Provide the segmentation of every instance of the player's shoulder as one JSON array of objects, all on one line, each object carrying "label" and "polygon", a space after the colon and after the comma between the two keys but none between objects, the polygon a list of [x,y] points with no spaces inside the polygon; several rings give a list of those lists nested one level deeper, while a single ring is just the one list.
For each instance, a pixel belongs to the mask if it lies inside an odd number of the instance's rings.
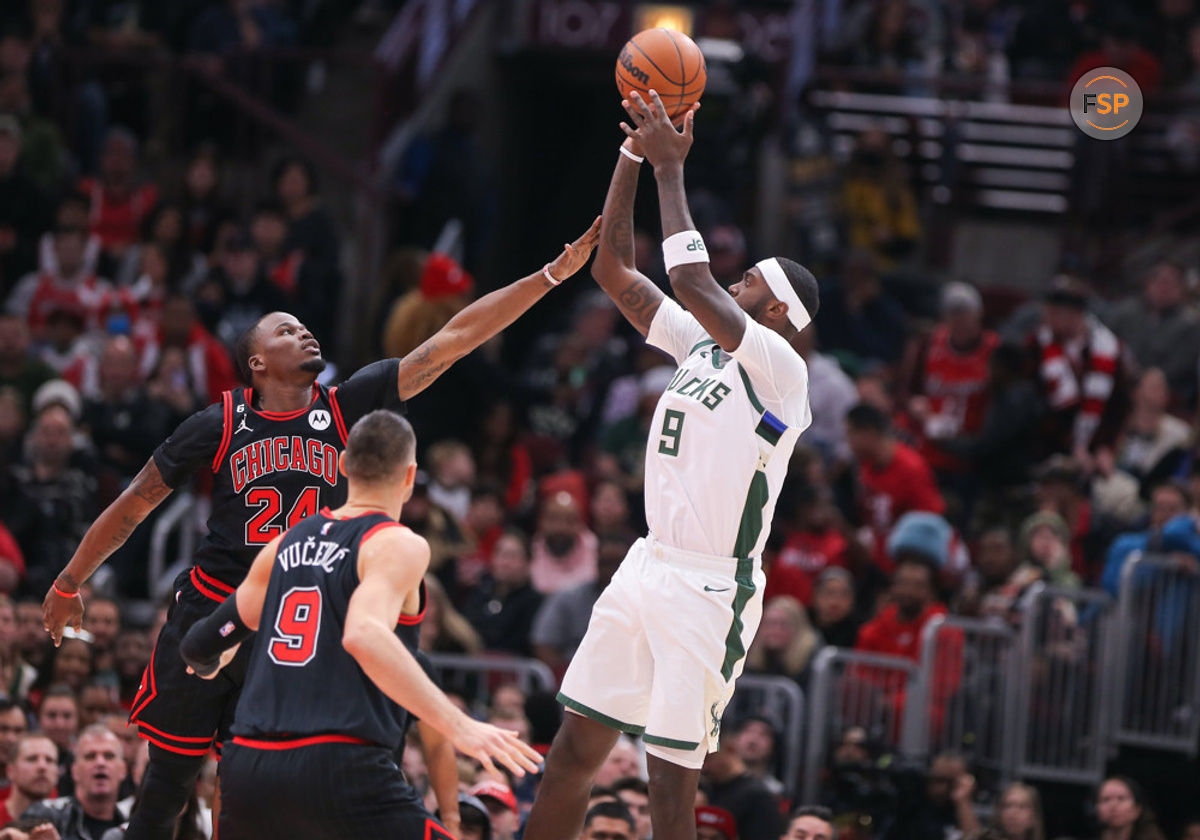
[{"label": "player's shoulder", "polygon": [[387,522],[375,527],[365,535],[362,545],[364,550],[368,550],[374,554],[384,555],[423,556],[427,558],[430,550],[427,540],[406,526],[396,522]]}]

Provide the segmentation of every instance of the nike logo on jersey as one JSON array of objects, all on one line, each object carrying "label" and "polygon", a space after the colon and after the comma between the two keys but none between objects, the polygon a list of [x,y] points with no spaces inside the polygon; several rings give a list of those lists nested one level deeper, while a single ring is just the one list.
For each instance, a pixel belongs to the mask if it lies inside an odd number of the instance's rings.
[{"label": "nike logo on jersey", "polygon": [[248,426],[246,422],[246,418],[243,416],[238,427],[236,428],[234,433],[235,435],[243,431],[253,431],[253,428]]},{"label": "nike logo on jersey", "polygon": [[713,588],[706,585],[704,588],[704,592],[715,592],[713,593],[722,592],[730,591],[730,587],[722,588]]}]

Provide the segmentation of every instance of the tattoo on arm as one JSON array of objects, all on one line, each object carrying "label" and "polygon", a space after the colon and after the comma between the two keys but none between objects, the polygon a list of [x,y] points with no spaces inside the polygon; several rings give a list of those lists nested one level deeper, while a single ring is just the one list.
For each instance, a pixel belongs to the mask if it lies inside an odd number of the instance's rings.
[{"label": "tattoo on arm", "polygon": [[639,277],[627,285],[619,294],[618,301],[625,315],[636,328],[644,334],[647,333],[663,297],[662,293],[648,281]]},{"label": "tattoo on arm", "polygon": [[[143,468],[135,478],[130,488],[134,495],[151,506],[155,506],[173,491],[165,482],[155,463],[151,460]],[[129,535],[125,534],[122,540]]]},{"label": "tattoo on arm", "polygon": [[609,226],[607,243],[611,250],[627,264],[632,265],[634,252],[633,229],[631,220],[623,218],[617,218]]},{"label": "tattoo on arm", "polygon": [[435,359],[440,349],[438,341],[431,339],[421,345],[401,361],[402,371],[400,387],[401,394],[411,394],[421,390],[449,366],[455,359],[449,358]]}]

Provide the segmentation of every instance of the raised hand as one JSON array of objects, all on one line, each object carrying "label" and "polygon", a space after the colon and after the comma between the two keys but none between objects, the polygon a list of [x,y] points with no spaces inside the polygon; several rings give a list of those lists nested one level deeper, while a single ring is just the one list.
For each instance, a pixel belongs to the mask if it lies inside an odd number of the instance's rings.
[{"label": "raised hand", "polygon": [[640,146],[644,155],[656,168],[669,165],[682,165],[692,145],[694,116],[699,107],[698,102],[684,115],[682,131],[675,129],[656,91],[649,90],[649,102],[635,91],[622,104],[636,126],[632,128],[626,123],[621,123],[622,130]]},{"label": "raised hand", "polygon": [[586,232],[572,243],[564,244],[564,250],[549,266],[550,275],[559,281],[564,280],[578,272],[586,263],[590,257],[598,241],[601,221],[599,215],[593,222]]}]

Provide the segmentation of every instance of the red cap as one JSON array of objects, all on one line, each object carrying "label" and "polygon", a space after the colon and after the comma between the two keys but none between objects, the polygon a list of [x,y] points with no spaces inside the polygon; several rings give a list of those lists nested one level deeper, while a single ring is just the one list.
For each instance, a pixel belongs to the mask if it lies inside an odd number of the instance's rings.
[{"label": "red cap", "polygon": [[492,798],[514,812],[518,811],[517,801],[511,789],[507,786],[501,783],[493,781],[484,781],[471,788],[467,793],[480,798]]},{"label": "red cap", "polygon": [[695,809],[696,824],[697,828],[704,826],[716,829],[722,833],[730,840],[737,840],[737,825],[734,816],[727,810],[712,806],[700,806]]},{"label": "red cap", "polygon": [[445,254],[433,253],[427,259],[423,268],[420,280],[420,291],[425,298],[431,300],[469,294],[473,288],[473,278],[454,260]]}]

